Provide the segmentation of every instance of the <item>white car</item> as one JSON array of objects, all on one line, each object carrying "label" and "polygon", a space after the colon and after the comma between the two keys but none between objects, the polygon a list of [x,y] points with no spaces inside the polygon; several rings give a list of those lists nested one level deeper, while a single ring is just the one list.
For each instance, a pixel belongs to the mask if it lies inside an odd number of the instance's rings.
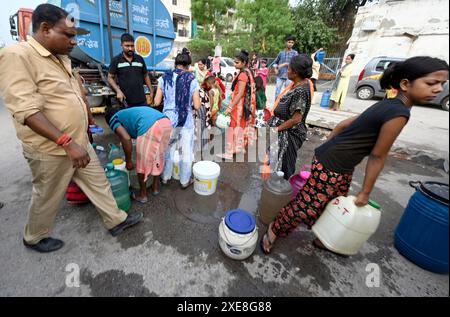
[{"label": "white car", "polygon": [[237,69],[236,71],[234,60],[228,57],[221,57],[221,73],[227,82],[232,82],[237,72]]}]

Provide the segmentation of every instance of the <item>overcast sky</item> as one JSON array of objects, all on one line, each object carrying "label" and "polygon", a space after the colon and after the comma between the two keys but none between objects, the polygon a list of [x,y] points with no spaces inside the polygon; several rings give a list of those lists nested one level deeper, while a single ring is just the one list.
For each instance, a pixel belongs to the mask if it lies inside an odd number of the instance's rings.
[{"label": "overcast sky", "polygon": [[[42,0],[18,0],[14,1],[2,1],[2,8],[0,11],[0,44],[5,43],[9,44],[13,42],[10,35],[9,16],[10,16],[17,12],[19,8],[30,8],[34,9],[38,5],[48,1]],[[290,0],[291,4],[295,3],[299,0]]]}]

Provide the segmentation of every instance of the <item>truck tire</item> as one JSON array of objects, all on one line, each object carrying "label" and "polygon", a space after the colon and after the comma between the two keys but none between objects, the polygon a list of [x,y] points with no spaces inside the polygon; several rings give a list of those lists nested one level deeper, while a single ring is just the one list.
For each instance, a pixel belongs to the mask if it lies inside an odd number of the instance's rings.
[{"label": "truck tire", "polygon": [[373,98],[375,93],[374,89],[372,87],[368,86],[361,86],[363,87],[359,87],[357,91],[357,95],[358,99],[365,100],[369,100]]}]

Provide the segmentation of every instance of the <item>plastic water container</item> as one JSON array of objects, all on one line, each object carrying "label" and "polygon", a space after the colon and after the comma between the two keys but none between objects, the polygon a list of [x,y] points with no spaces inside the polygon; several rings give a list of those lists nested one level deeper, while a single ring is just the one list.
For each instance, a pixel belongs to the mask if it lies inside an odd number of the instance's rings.
[{"label": "plastic water container", "polygon": [[114,165],[114,169],[117,170],[121,171],[127,174],[128,178],[128,186],[130,186],[130,174],[126,167],[126,162],[122,159],[116,159],[112,161],[113,165]]},{"label": "plastic water container", "polygon": [[330,250],[337,253],[345,255],[353,255],[357,254],[366,241],[375,233],[379,225],[381,218],[381,208],[375,201],[369,201],[369,204],[363,207],[357,207],[354,203],[357,197],[351,196],[346,197],[339,197],[331,201],[312,229],[317,238]]},{"label": "plastic water container", "polygon": [[108,157],[109,162],[111,162],[115,160],[116,159],[120,159],[124,160],[125,156],[123,151],[121,148],[114,144],[109,144],[110,149]]},{"label": "plastic water container", "polygon": [[230,115],[226,115],[222,112],[219,112],[219,113],[216,120],[216,126],[221,129],[228,129],[228,128],[230,125],[231,121],[231,117]]},{"label": "plastic water container", "polygon": [[256,247],[258,240],[258,230],[255,218],[248,212],[241,210],[232,210],[226,214],[219,226],[219,244],[225,255],[235,260],[244,260],[252,255]]},{"label": "plastic water container", "polygon": [[90,202],[90,200],[78,186],[75,182],[71,181],[66,191],[66,199],[69,205],[80,205],[85,204]]},{"label": "plastic water container", "polygon": [[179,151],[175,151],[174,153],[173,162],[173,167],[172,178],[176,180],[180,180],[180,162],[181,160]]},{"label": "plastic water container", "polygon": [[124,172],[119,170],[115,170],[113,163],[108,163],[106,167],[106,176],[111,185],[113,195],[115,199],[119,209],[124,210],[122,211],[128,212],[131,207],[131,202],[128,181],[128,175]]},{"label": "plastic water container", "polygon": [[325,55],[326,57],[326,53],[325,51],[321,51],[316,54],[317,60],[320,64],[323,64],[324,63]]},{"label": "plastic water container", "polygon": [[327,90],[323,93],[321,101],[320,106],[324,108],[329,108],[330,101],[331,95],[331,91],[329,90]]},{"label": "plastic water container", "polygon": [[92,144],[92,145],[96,153],[102,167],[105,168],[108,163],[109,163],[108,154],[105,149],[101,146],[100,146],[95,143]]},{"label": "plastic water container", "polygon": [[268,181],[264,183],[259,206],[259,217],[262,223],[267,225],[271,223],[274,219],[280,210],[285,206],[292,200],[292,196],[293,190],[291,185],[288,181],[284,179],[284,173],[280,171],[275,174],[272,174]]},{"label": "plastic water container", "polygon": [[302,168],[301,172],[292,176],[291,177],[289,181],[291,185],[293,190],[292,195],[293,198],[295,198],[300,190],[302,189],[307,182],[311,175],[311,172],[306,169],[311,169],[311,165],[304,165]]},{"label": "plastic water container", "polygon": [[202,161],[197,163],[193,167],[193,174],[195,179],[194,188],[196,193],[202,196],[208,196],[212,195],[216,192],[218,180],[221,171],[220,166],[216,163],[209,161]]},{"label": "plastic water container", "polygon": [[410,185],[416,189],[416,193],[411,198],[399,224],[395,233],[395,246],[400,253],[412,262],[425,269],[437,273],[444,274],[448,274],[449,268],[449,186],[445,184],[430,182],[423,183],[417,182],[411,182]]},{"label": "plastic water container", "polygon": [[99,135],[104,133],[104,129],[101,127],[94,125],[90,125],[89,128],[90,132],[94,135],[96,134]]}]

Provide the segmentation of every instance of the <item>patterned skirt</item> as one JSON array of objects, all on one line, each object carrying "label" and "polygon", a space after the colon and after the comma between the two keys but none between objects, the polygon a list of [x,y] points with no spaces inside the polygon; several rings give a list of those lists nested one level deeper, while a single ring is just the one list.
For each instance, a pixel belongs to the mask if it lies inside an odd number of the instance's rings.
[{"label": "patterned skirt", "polygon": [[145,182],[150,175],[155,176],[159,176],[164,169],[165,158],[165,153],[168,147],[172,131],[172,125],[170,119],[164,118],[157,121],[147,132],[147,133],[137,138],[137,145],[136,149],[137,159],[137,163],[136,170],[138,174],[145,174]]},{"label": "patterned skirt", "polygon": [[312,164],[312,173],[305,186],[301,189],[296,197],[278,213],[272,228],[274,234],[282,237],[286,236],[302,223],[306,224],[310,228],[314,225],[323,212],[329,202],[335,198],[341,196],[345,196],[348,194],[353,176],[352,173],[342,174],[334,172],[324,167],[315,157]]}]

